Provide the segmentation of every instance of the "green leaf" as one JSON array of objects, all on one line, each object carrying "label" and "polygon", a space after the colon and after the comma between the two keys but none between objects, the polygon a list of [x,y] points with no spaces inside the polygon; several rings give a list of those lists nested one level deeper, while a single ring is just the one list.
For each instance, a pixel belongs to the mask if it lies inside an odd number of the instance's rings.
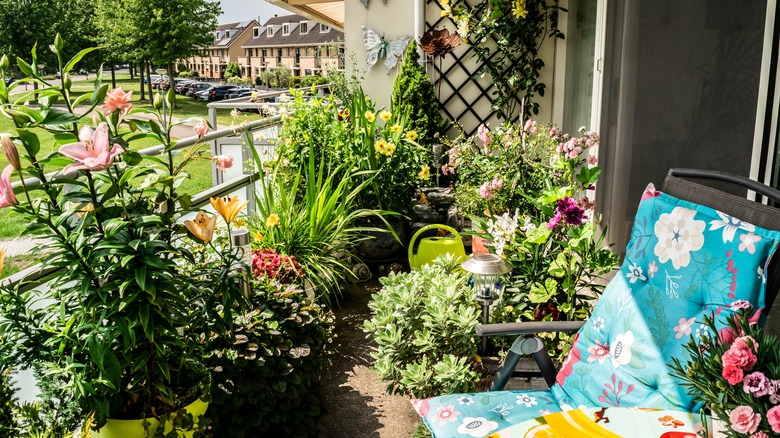
[{"label": "green leaf", "polygon": [[91,52],[103,48],[101,47],[93,47],[87,48],[82,50],[73,57],[66,65],[63,69],[62,73],[70,72],[75,66],[83,57]]},{"label": "green leaf", "polygon": [[558,283],[555,279],[547,278],[544,284],[537,282],[533,284],[529,293],[528,296],[529,301],[536,304],[545,303],[551,300],[557,292]]},{"label": "green leaf", "polygon": [[50,108],[46,114],[43,120],[40,124],[48,126],[52,126],[68,124],[73,123],[78,123],[80,119],[79,117],[67,111],[57,108]]},{"label": "green leaf", "polygon": [[30,64],[25,61],[21,58],[17,57],[17,66],[22,74],[26,76],[34,76],[33,69]]},{"label": "green leaf", "polygon": [[136,282],[142,290],[146,291],[146,266],[143,266],[135,270],[135,276]]},{"label": "green leaf", "polygon": [[140,306],[139,311],[139,320],[143,329],[144,333],[149,340],[153,342],[154,338],[154,334],[151,326],[150,325],[150,310],[148,305],[145,304]]},{"label": "green leaf", "polygon": [[17,132],[22,142],[26,148],[28,153],[33,157],[34,157],[39,153],[40,149],[40,142],[38,136],[34,133],[30,131],[23,129],[17,129]]}]

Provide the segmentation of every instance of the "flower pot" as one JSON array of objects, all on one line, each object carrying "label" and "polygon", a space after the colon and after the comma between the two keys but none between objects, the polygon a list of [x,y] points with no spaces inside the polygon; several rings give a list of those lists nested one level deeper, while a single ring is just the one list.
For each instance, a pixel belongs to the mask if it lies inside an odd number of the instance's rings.
[{"label": "flower pot", "polygon": [[[473,235],[471,238],[471,244],[472,254],[489,254],[490,252],[487,246],[488,241],[480,236]],[[471,226],[472,231],[481,231],[474,223],[472,219]]]},{"label": "flower pot", "polygon": [[[363,233],[372,237],[362,241],[358,244],[357,249],[358,254],[363,260],[370,261],[387,261],[396,258],[404,249],[404,245],[408,239],[406,224],[403,220],[395,218],[387,218],[388,222],[397,235],[401,242],[397,241],[391,232],[367,231]],[[385,228],[384,223],[377,218],[368,223],[360,224],[363,226]]]},{"label": "flower pot", "polygon": [[[93,438],[144,438],[153,436],[159,426],[159,422],[154,418],[150,418],[146,420],[119,420],[109,419],[106,424],[97,431],[92,431],[90,435]],[[185,411],[193,415],[196,425],[199,416],[204,415],[208,407],[208,402],[198,399],[185,407]],[[166,425],[165,432],[167,433],[171,431],[173,426],[170,423]],[[191,438],[194,431],[190,431],[183,434],[184,437]],[[146,433],[144,425],[144,421],[149,422],[148,435]]]}]

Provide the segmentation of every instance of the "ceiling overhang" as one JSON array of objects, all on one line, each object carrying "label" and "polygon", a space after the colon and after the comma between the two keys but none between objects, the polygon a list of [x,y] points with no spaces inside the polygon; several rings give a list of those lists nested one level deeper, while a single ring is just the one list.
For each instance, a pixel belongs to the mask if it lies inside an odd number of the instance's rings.
[{"label": "ceiling overhang", "polygon": [[334,0],[265,0],[269,3],[282,8],[311,20],[327,25],[339,31],[344,32],[344,0],[332,1]]}]

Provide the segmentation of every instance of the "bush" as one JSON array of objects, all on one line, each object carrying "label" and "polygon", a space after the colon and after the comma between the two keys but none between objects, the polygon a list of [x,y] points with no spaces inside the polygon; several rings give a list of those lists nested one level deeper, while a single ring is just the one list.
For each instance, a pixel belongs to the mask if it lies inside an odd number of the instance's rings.
[{"label": "bush", "polygon": [[435,135],[438,131],[442,122],[442,118],[439,112],[439,104],[435,94],[433,86],[425,70],[418,62],[419,56],[415,44],[410,44],[407,49],[401,69],[394,82],[392,96],[392,112],[408,115],[408,124],[407,129],[414,130],[420,135],[420,143],[427,146],[435,143]]},{"label": "bush", "polygon": [[254,285],[252,301],[255,310],[235,318],[232,336],[223,338],[216,342],[210,361],[213,372],[212,400],[208,411],[216,436],[228,436],[237,438],[261,436],[309,436],[317,424],[316,419],[321,411],[317,390],[319,377],[332,337],[334,318],[331,312],[310,301],[302,290],[290,285],[278,287],[262,281]]},{"label": "bush", "polygon": [[291,79],[291,75],[290,70],[285,68],[276,67],[268,71],[263,72],[259,77],[258,85],[263,85],[268,84],[269,87],[282,88],[286,88],[290,87]]},{"label": "bush", "polygon": [[389,393],[410,395],[415,398],[424,398],[444,394],[474,391],[484,372],[476,352],[480,340],[474,332],[480,313],[474,294],[467,283],[468,274],[456,268],[457,264],[452,256],[438,258],[435,263],[426,265],[409,273],[392,274],[379,280],[384,286],[369,304],[373,316],[364,323],[364,330],[378,345],[377,351],[370,353],[376,361],[374,369],[386,386]]},{"label": "bush", "polygon": [[225,68],[224,73],[224,77],[228,78],[235,77],[241,77],[241,70],[237,63],[235,62],[230,62]]}]

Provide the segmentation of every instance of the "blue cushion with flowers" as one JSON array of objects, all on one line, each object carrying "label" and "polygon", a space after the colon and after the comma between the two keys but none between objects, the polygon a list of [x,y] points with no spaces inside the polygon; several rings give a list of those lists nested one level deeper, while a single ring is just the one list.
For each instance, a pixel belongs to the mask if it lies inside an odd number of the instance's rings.
[{"label": "blue cushion with flowers", "polygon": [[[747,300],[756,308],[764,307],[765,267],[780,241],[780,233],[763,229],[707,207],[681,200],[656,191],[651,184],[646,191],[639,206],[624,262],[600,298],[589,320],[575,337],[570,353],[559,372],[556,383],[550,391],[499,391],[492,393],[464,395],[477,402],[464,405],[457,402],[463,395],[449,395],[414,402],[417,410],[435,437],[485,437],[491,432],[546,413],[578,407],[641,407],[694,411],[699,409],[676,379],[671,377],[668,363],[673,356],[684,360],[683,346],[704,331],[703,316],[713,314],[723,317],[734,312],[728,305],[739,300]],[[529,407],[523,402],[528,396],[535,400]]]}]

